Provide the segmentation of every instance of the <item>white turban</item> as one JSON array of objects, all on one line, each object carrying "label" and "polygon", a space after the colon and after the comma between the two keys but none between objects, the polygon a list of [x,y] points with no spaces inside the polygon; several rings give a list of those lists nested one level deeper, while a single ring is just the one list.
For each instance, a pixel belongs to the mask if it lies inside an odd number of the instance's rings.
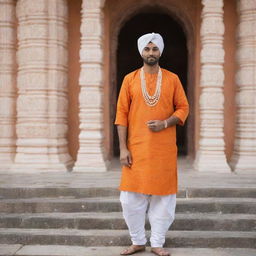
[{"label": "white turban", "polygon": [[155,44],[159,49],[160,50],[160,54],[162,54],[164,48],[164,44],[163,39],[161,35],[157,33],[149,33],[140,37],[137,42],[138,48],[139,51],[142,56],[142,52],[149,42],[151,42]]}]

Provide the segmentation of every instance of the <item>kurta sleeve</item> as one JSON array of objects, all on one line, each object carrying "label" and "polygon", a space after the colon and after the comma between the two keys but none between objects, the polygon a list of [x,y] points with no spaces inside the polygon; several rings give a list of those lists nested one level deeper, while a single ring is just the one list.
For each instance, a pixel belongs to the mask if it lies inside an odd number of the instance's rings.
[{"label": "kurta sleeve", "polygon": [[127,76],[126,76],[123,81],[120,91],[117,104],[117,109],[116,114],[115,125],[129,126],[128,125],[128,118],[131,100],[129,90],[129,84]]},{"label": "kurta sleeve", "polygon": [[179,117],[180,121],[178,124],[183,126],[188,115],[189,111],[189,106],[184,90],[182,85],[177,75],[176,78],[175,85],[174,98],[174,102],[175,110],[173,114],[173,116]]}]

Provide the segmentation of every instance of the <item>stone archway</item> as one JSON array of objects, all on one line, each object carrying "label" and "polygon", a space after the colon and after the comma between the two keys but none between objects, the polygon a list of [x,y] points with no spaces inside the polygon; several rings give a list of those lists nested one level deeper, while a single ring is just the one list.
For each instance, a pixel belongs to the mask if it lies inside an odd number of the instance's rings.
[{"label": "stone archway", "polygon": [[[160,66],[169,70],[179,75],[185,90],[187,89],[187,54],[186,39],[181,27],[169,15],[161,12],[156,12],[156,10],[149,10],[134,16],[124,25],[120,31],[118,39],[117,58],[117,62],[116,66],[117,70],[117,82],[115,90],[116,90],[115,94],[118,96],[123,77],[128,73],[138,68],[143,64],[137,50],[136,40],[141,34],[154,31],[159,33],[163,36],[166,46],[160,61]],[[180,155],[187,155],[187,124],[183,127],[177,127],[177,140],[178,150]],[[114,127],[114,135],[113,139],[114,147],[114,155],[119,156],[118,138],[115,125]],[[157,23],[154,21],[157,20]]]},{"label": "stone archway", "polygon": [[[194,54],[194,49],[193,44],[194,40],[193,35],[193,30],[189,23],[186,19],[186,15],[179,19],[176,15],[180,13],[170,9],[174,6],[166,6],[162,5],[152,6],[149,4],[138,9],[135,11],[131,6],[131,10],[126,12],[128,15],[119,21],[117,26],[111,31],[110,27],[110,59],[113,61],[110,63],[110,89],[111,93],[109,101],[110,103],[110,132],[114,130],[113,124],[115,116],[115,104],[123,76],[127,73],[141,66],[141,59],[137,51],[136,40],[141,34],[149,32],[160,32],[164,37],[166,42],[166,46],[161,65],[179,75],[187,92],[191,107],[193,113],[193,94],[194,74],[192,74],[192,57]],[[173,41],[168,35],[168,31],[157,26],[153,28],[136,28],[132,39],[133,43],[131,52],[136,55],[130,68],[122,69],[118,68],[117,63],[121,61],[119,58],[118,52],[120,49],[120,38],[123,29],[127,28],[127,24],[134,23],[130,26],[135,26],[136,22],[147,17],[151,15],[159,20],[160,16],[163,23],[166,21],[171,28],[171,31],[178,31],[179,36],[184,38],[180,40]],[[194,153],[194,121],[191,117],[185,128],[179,130],[178,133],[186,136],[179,136],[184,139],[180,141],[180,153],[183,155],[187,155],[192,156]],[[113,132],[110,136],[110,155],[113,156],[118,154],[117,147],[117,134]],[[178,60],[173,62],[168,60],[172,55],[176,57],[180,54],[183,54],[182,63],[178,63]],[[175,46],[180,49],[183,47],[183,50],[175,56],[174,51]],[[188,137],[186,131],[189,130],[192,135]],[[179,47],[180,41],[182,41],[183,46]],[[186,20],[186,27],[184,24],[184,20]],[[125,31],[124,34],[128,35]]]}]

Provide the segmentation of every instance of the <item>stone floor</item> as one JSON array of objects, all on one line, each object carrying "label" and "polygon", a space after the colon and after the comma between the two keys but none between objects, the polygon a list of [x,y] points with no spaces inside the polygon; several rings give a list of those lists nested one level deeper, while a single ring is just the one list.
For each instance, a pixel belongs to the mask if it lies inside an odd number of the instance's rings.
[{"label": "stone floor", "polygon": [[[22,186],[31,187],[72,187],[76,188],[91,187],[118,187],[118,185],[121,173],[119,164],[116,158],[111,164],[111,171],[101,173],[99,172],[67,172],[45,171],[41,172],[37,171],[33,172],[30,171],[26,173],[16,172],[0,171],[0,187],[24,187]],[[193,170],[193,165],[191,161],[181,157],[178,162],[178,179],[180,188],[203,188],[207,187],[224,188],[256,188],[256,167],[255,169],[255,173],[247,172],[238,174],[233,172],[227,173],[210,173],[204,172],[204,173]]]},{"label": "stone floor", "polygon": [[[122,247],[108,247],[106,251],[106,247],[92,247],[70,246],[52,246],[30,245],[26,246],[18,245],[0,245],[0,256],[5,255],[34,256],[83,256],[118,256],[123,249]],[[202,248],[169,248],[168,250],[170,251],[172,256],[256,256],[256,249],[246,249],[234,248],[236,249],[229,248],[225,249],[221,248],[214,249]],[[142,256],[153,256],[148,247],[146,252],[139,253],[135,255]]]}]

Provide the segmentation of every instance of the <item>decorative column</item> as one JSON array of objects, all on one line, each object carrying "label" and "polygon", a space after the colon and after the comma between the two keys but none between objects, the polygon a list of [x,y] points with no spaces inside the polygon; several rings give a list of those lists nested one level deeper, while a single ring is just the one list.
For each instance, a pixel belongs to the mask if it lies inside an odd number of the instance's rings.
[{"label": "decorative column", "polygon": [[42,170],[49,171],[55,170],[62,171],[71,168],[72,160],[68,153],[67,141],[66,137],[67,131],[67,109],[68,105],[67,90],[67,23],[68,13],[66,0],[18,0],[17,6],[18,28],[18,78],[17,123],[17,151],[14,168],[15,170],[30,171]]},{"label": "decorative column", "polygon": [[15,113],[16,91],[16,43],[15,14],[15,0],[0,0],[0,69],[0,169],[6,170],[13,162],[15,154]]},{"label": "decorative column", "polygon": [[256,173],[256,0],[240,0],[238,6],[238,10],[240,21],[238,28],[238,47],[237,54],[238,70],[236,78],[237,90],[237,110],[236,133],[234,151],[231,163],[233,170],[237,172],[252,171]]},{"label": "decorative column", "polygon": [[223,41],[224,37],[223,6],[223,0],[202,0],[203,7],[202,14],[201,37],[202,48],[201,53],[201,80],[200,85],[201,89],[200,102],[200,117],[201,121],[200,126],[200,131],[199,150],[198,150],[195,162],[195,169],[199,171],[208,172],[230,172],[230,168],[227,163],[224,151],[225,147],[224,140],[224,95],[223,91],[224,83],[224,73],[223,69],[224,57]]},{"label": "decorative column", "polygon": [[79,105],[80,130],[79,139],[80,147],[78,152],[77,161],[75,164],[74,171],[80,171],[84,172],[89,171],[107,171],[103,149],[103,138],[104,140],[103,129],[104,126],[103,121],[103,51],[102,47],[103,37],[103,19],[102,8],[104,4],[104,0],[83,0],[82,6],[81,43],[80,57],[81,69],[79,82],[80,86]]}]

